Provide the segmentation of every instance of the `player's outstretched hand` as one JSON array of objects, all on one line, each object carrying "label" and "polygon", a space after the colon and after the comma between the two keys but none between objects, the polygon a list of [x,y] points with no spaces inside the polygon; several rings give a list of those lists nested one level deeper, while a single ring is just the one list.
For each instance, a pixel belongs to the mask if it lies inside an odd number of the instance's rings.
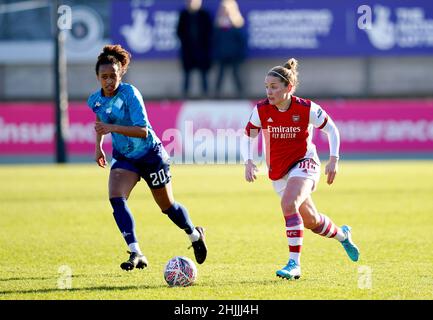
[{"label": "player's outstretched hand", "polygon": [[257,178],[255,174],[258,170],[257,166],[251,161],[253,160],[248,160],[246,164],[245,165],[245,177],[246,181],[250,182],[254,182]]},{"label": "player's outstretched hand", "polygon": [[338,171],[338,158],[333,156],[331,156],[325,168],[325,175],[327,175],[327,182],[330,186],[332,184],[335,178]]},{"label": "player's outstretched hand", "polygon": [[104,151],[101,149],[97,149],[95,152],[95,160],[100,167],[105,168],[107,164],[106,157]]}]

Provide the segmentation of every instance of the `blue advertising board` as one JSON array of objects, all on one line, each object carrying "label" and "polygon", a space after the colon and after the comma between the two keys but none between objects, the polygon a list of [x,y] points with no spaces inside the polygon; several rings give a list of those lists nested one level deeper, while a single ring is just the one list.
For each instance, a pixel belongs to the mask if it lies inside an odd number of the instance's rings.
[{"label": "blue advertising board", "polygon": [[[324,56],[378,56],[401,55],[433,55],[433,1],[425,0],[414,0],[410,1],[396,0],[373,1],[369,0],[331,0],[324,2],[312,0],[237,0],[245,22],[245,27],[248,37],[248,53],[250,57]],[[178,56],[179,43],[176,34],[176,29],[179,13],[185,2],[181,0],[112,0],[111,37],[113,43],[120,43],[131,51],[135,58],[173,58]],[[219,0],[203,0],[203,6],[214,15],[218,6]]]}]

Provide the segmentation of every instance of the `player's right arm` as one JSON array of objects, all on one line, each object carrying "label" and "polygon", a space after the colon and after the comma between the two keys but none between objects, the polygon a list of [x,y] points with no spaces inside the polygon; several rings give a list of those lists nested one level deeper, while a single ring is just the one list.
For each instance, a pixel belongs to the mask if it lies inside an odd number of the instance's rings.
[{"label": "player's right arm", "polygon": [[255,174],[258,170],[256,166],[253,161],[253,151],[252,144],[254,139],[257,138],[261,128],[261,123],[257,108],[257,105],[253,110],[250,117],[249,121],[245,129],[243,137],[241,139],[241,155],[243,159],[245,166],[245,177],[246,181],[250,182],[254,182],[257,178]]},{"label": "player's right arm", "polygon": [[[98,165],[104,169],[107,164],[106,157],[105,152],[104,152],[102,147],[103,143],[104,135],[100,134],[101,133],[96,132],[95,155],[95,160]],[[102,122],[101,121],[97,115],[95,123],[100,122]]]}]

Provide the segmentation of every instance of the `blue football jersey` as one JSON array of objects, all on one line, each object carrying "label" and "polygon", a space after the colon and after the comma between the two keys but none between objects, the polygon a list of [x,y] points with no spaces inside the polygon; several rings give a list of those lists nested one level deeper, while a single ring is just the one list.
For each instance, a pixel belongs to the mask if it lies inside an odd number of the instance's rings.
[{"label": "blue football jersey", "polygon": [[157,144],[161,143],[153,130],[148,118],[142,96],[138,89],[131,85],[126,83],[121,83],[115,96],[111,97],[102,96],[101,88],[90,96],[87,102],[89,106],[102,122],[112,124],[127,126],[134,126],[147,127],[148,133],[147,138],[131,137],[116,133],[112,133],[113,150],[128,158],[135,159],[143,158],[148,153],[153,150]]}]

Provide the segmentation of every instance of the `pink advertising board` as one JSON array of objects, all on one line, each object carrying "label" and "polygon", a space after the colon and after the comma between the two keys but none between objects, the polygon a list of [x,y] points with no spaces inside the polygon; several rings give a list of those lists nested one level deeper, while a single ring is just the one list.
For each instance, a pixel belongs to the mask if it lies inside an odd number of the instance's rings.
[{"label": "pink advertising board", "polygon": [[[340,129],[342,153],[359,152],[369,153],[396,152],[400,153],[411,152],[433,152],[433,100],[317,100],[335,121]],[[248,120],[249,114],[254,105],[253,101],[171,101],[169,102],[147,102],[146,107],[152,126],[170,153],[182,152],[186,154],[195,154],[195,148],[207,137],[225,129],[231,129],[239,134]],[[50,155],[54,153],[54,109],[51,103],[35,103],[31,102],[9,103],[0,103],[0,155],[16,155],[25,154]],[[92,154],[94,149],[94,115],[85,103],[73,102],[69,104],[69,120],[68,153],[73,154]],[[328,143],[326,137],[316,131],[315,142],[320,152],[328,152]],[[217,147],[218,141],[213,140],[201,149]],[[106,153],[111,151],[110,140],[108,137],[105,142]],[[236,147],[228,152],[237,152]]]},{"label": "pink advertising board", "polygon": [[[55,146],[54,135],[55,131],[54,116],[54,106],[49,103],[37,103],[30,102],[26,103],[0,103],[0,154],[14,155],[25,154],[53,154],[55,150]],[[68,118],[69,116],[68,140],[67,149],[72,154],[89,154],[93,153],[95,140],[94,125],[95,116],[85,103],[72,103],[69,104]],[[156,131],[161,132],[168,127],[175,127],[176,123],[176,116],[179,112],[181,104],[177,102],[171,102],[167,104],[161,103],[149,103],[146,105],[148,114]],[[111,152],[111,140],[108,135],[104,142],[104,147],[107,152]]]},{"label": "pink advertising board", "polygon": [[[328,100],[326,101],[317,101],[335,121],[340,131],[341,141],[341,152],[364,152],[368,153],[387,152],[433,152],[433,100],[341,100]],[[326,136],[318,134],[315,141],[319,150],[328,150]]]}]

